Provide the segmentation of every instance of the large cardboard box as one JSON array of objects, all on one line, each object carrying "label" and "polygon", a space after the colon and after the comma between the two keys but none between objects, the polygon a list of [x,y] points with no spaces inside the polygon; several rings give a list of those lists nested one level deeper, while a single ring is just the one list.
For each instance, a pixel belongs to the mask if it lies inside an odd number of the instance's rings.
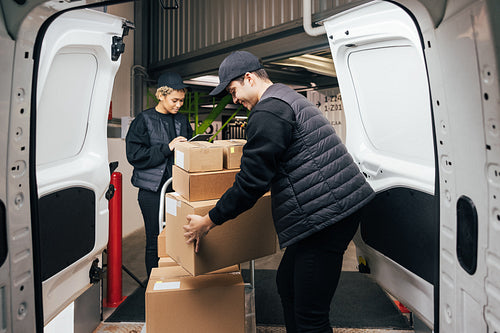
[{"label": "large cardboard box", "polygon": [[192,142],[180,142],[176,144],[175,153],[175,165],[176,165],[185,170],[190,172],[211,171],[223,170],[223,147],[212,143],[201,141],[194,141]]},{"label": "large cardboard box", "polygon": [[195,277],[191,276],[179,266],[153,268],[147,287],[145,299],[146,311],[146,333],[188,333],[192,332],[221,333],[236,333],[245,331],[245,303],[244,284],[240,273],[236,272],[207,274]]},{"label": "large cardboard box", "polygon": [[228,188],[230,188],[234,182],[236,174],[239,172],[239,169],[217,171],[199,172],[189,172],[179,167],[174,165],[172,169],[172,183],[173,189],[189,201],[198,201],[216,199],[220,198]]},{"label": "large cardboard box", "polygon": [[230,140],[215,140],[214,144],[220,145],[224,147],[223,152],[223,165],[225,169],[239,169],[240,167],[241,159],[243,151],[243,147],[246,143],[246,140],[240,139],[234,139]]},{"label": "large cardboard box", "polygon": [[[166,229],[163,229],[158,238],[158,254],[159,258],[158,267],[162,267],[179,266],[176,261],[171,258],[166,252]],[[228,272],[239,271],[240,269],[240,264],[235,264],[212,272],[211,273]]]},{"label": "large cardboard box", "polygon": [[198,253],[194,253],[194,245],[185,243],[183,226],[187,223],[186,216],[190,214],[204,215],[215,206],[218,200],[212,200],[191,202],[174,192],[166,194],[166,228],[165,248],[167,254],[192,275],[199,275],[232,265],[238,264],[269,255],[274,254],[277,248],[276,243],[277,239],[271,213],[271,196],[267,194],[260,198],[253,207],[236,218],[214,228],[202,239]]}]

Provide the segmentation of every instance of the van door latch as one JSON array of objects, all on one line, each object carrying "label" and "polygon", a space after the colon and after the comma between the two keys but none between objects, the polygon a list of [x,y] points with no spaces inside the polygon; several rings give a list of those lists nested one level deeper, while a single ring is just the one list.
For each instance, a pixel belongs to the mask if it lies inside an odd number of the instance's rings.
[{"label": "van door latch", "polygon": [[92,263],[92,265],[89,272],[90,283],[93,284],[98,282],[103,279],[103,275],[104,273],[102,268],[98,266],[99,260],[100,259],[95,259]]}]

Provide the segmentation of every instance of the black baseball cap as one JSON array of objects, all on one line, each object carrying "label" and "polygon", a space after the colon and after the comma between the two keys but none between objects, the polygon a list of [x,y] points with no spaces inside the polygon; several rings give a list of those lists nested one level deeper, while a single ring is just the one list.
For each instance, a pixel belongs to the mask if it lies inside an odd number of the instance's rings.
[{"label": "black baseball cap", "polygon": [[161,74],[158,80],[158,88],[166,86],[172,88],[176,90],[181,90],[179,89],[187,88],[188,86],[184,84],[182,79],[180,75],[178,73],[172,72],[166,72],[162,74]]},{"label": "black baseball cap", "polygon": [[226,57],[222,62],[219,67],[219,85],[209,93],[214,96],[220,93],[229,85],[231,81],[243,75],[248,72],[252,72],[262,68],[262,66],[258,58],[254,55],[249,52],[245,51],[235,51]]}]

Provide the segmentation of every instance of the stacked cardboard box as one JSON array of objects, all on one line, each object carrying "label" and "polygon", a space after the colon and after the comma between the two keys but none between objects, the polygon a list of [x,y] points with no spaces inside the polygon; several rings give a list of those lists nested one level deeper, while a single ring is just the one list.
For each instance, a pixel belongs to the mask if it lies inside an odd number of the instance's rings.
[{"label": "stacked cardboard box", "polygon": [[211,332],[215,333],[234,332],[245,332],[245,323],[244,284],[240,272],[229,270],[193,277],[179,266],[153,268],[147,287],[145,303],[146,307],[146,333]]},{"label": "stacked cardboard box", "polygon": [[165,252],[180,265],[193,275],[200,275],[224,267],[273,254],[276,250],[276,237],[271,212],[271,199],[269,193],[260,198],[254,206],[234,219],[212,229],[201,241],[198,254],[194,252],[194,245],[185,243],[183,226],[187,223],[186,217],[188,214],[205,215],[216,205],[217,200],[209,200],[193,202],[188,201],[176,193],[167,193],[166,198],[166,214],[167,218],[165,240]]},{"label": "stacked cardboard box", "polygon": [[174,190],[185,198],[190,201],[196,201],[216,199],[220,198],[224,194],[227,189],[231,187],[234,182],[236,174],[240,171],[238,169],[202,172],[189,172],[175,165],[174,165],[172,169],[173,186]]},{"label": "stacked cardboard box", "polygon": [[[165,207],[166,225],[158,237],[159,268],[152,271],[146,293],[146,332],[243,332],[245,315],[243,282],[239,270],[240,263],[275,253],[277,248],[276,236],[272,220],[270,194],[265,194],[250,210],[212,230],[202,239],[198,253],[194,253],[194,244],[186,244],[183,227],[187,222],[186,215],[191,214],[204,215],[215,206],[219,198],[233,183],[236,175],[239,171],[239,163],[244,140],[214,144],[203,142],[186,142],[176,146],[175,163],[173,170],[173,187],[176,192],[167,194]],[[185,316],[193,313],[196,320]]]},{"label": "stacked cardboard box", "polygon": [[247,140],[218,140],[213,144],[206,142],[185,142],[176,146],[175,157],[175,164],[172,171],[172,186],[174,190],[185,198],[190,201],[198,201],[216,199],[220,198],[225,191],[232,186],[239,169],[243,146]]},{"label": "stacked cardboard box", "polygon": [[[166,252],[166,240],[167,230],[163,228],[163,231],[159,234],[158,239],[158,256],[159,258],[158,267],[162,267],[179,266],[176,261],[171,258]],[[228,267],[214,271],[215,272],[222,272],[227,269],[229,272],[239,271],[239,264],[235,265],[229,266]]]},{"label": "stacked cardboard box", "polygon": [[223,169],[223,147],[212,143],[201,141],[195,141],[193,142],[180,142],[176,144],[175,153],[175,165],[189,172],[219,171]]},{"label": "stacked cardboard box", "polygon": [[213,143],[217,145],[223,146],[223,153],[224,157],[223,162],[223,167],[226,169],[239,169],[243,150],[243,146],[246,144],[246,140],[238,139],[234,139],[230,140],[217,140]]}]

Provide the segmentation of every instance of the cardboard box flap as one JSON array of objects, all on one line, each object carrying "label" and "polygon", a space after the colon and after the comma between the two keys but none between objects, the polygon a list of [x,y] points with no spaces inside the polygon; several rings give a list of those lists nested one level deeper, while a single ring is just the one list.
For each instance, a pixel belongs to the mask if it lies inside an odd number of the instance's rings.
[{"label": "cardboard box flap", "polygon": [[186,141],[182,142],[178,142],[176,146],[177,147],[182,147],[180,148],[186,147],[189,149],[195,149],[210,148],[214,146],[214,144],[209,142],[203,141]]},{"label": "cardboard box flap", "polygon": [[227,140],[216,140],[215,139],[214,144],[218,145],[229,146],[242,146],[246,144],[247,140],[241,139],[231,139]]}]

